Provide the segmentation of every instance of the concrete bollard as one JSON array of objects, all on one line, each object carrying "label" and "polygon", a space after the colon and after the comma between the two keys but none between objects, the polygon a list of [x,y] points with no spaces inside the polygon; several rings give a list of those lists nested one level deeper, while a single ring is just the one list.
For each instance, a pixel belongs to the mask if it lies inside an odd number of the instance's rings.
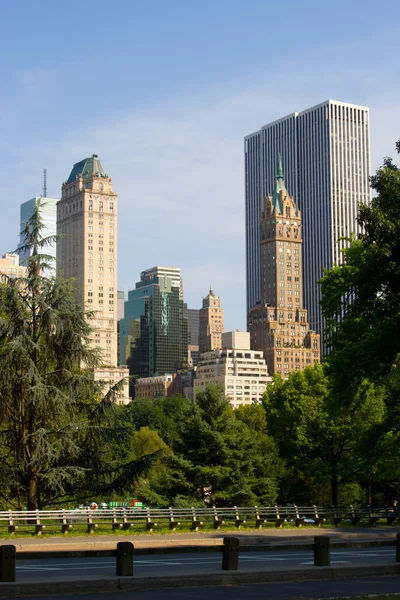
[{"label": "concrete bollard", "polygon": [[396,545],[396,562],[400,562],[400,533],[396,534],[395,547]]},{"label": "concrete bollard", "polygon": [[16,582],[16,547],[13,545],[2,545],[0,548],[0,582]]},{"label": "concrete bollard", "polygon": [[239,561],[239,538],[235,537],[227,537],[223,539],[223,551],[222,570],[237,570]]},{"label": "concrete bollard", "polygon": [[327,536],[315,536],[314,539],[314,566],[330,566],[330,538]]},{"label": "concrete bollard", "polygon": [[133,576],[134,572],[134,545],[130,542],[118,542],[117,545],[116,575],[119,576]]}]

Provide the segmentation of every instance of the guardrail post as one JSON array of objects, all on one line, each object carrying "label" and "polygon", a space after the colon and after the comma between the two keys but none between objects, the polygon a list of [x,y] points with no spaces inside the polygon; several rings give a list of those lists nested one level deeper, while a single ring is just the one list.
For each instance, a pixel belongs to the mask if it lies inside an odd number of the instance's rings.
[{"label": "guardrail post", "polygon": [[117,542],[116,576],[133,576],[134,572],[134,545],[130,542]]},{"label": "guardrail post", "polygon": [[239,546],[240,540],[236,537],[225,537],[223,540],[223,551],[222,570],[238,570],[239,554]]},{"label": "guardrail post", "polygon": [[314,536],[314,566],[330,566],[330,538],[327,536]]},{"label": "guardrail post", "polygon": [[396,534],[395,546],[396,548],[396,562],[400,562],[400,533]]},{"label": "guardrail post", "polygon": [[0,548],[0,582],[16,582],[16,547],[13,545],[2,545]]}]

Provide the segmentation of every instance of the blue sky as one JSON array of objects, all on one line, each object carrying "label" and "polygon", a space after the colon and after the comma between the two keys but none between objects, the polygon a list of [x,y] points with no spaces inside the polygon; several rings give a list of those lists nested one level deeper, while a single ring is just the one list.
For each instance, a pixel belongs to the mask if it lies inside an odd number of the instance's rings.
[{"label": "blue sky", "polygon": [[400,2],[392,0],[379,4],[368,0],[286,2],[221,0],[196,2],[185,0],[44,1],[15,0],[2,3],[0,14],[0,82],[0,172],[3,188],[0,197],[0,254],[17,247],[20,204],[41,192],[43,167],[48,171],[48,196],[59,197],[61,184],[68,176],[73,164],[91,153],[99,153],[104,169],[113,177],[114,188],[119,194],[119,289],[132,289],[142,270],[157,264],[182,267],[186,300],[193,309],[199,306],[211,283],[225,309],[226,330],[245,327],[245,293],[243,137],[272,120],[319,103],[328,98],[367,105],[371,110],[371,142],[372,168],[379,166],[384,155],[394,155],[394,143],[400,136],[400,43],[399,38]]}]

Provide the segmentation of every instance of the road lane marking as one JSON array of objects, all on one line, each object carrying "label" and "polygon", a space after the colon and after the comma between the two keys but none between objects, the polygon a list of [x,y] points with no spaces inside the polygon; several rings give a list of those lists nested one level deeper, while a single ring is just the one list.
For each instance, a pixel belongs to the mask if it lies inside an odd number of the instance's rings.
[{"label": "road lane marking", "polygon": [[[330,564],[347,564],[352,562],[350,561],[338,561],[334,560],[336,561],[330,561]],[[299,564],[303,565],[314,565],[314,561],[309,561],[307,562],[303,562]]]}]

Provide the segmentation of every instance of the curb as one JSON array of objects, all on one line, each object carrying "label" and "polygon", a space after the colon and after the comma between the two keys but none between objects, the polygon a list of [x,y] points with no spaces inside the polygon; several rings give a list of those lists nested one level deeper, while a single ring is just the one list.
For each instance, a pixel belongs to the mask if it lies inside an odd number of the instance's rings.
[{"label": "curb", "polygon": [[391,575],[400,575],[400,564],[385,566],[375,565],[352,567],[320,567],[299,571],[293,570],[269,572],[240,572],[215,574],[183,575],[178,577],[142,578],[137,579],[129,577],[122,579],[118,577],[112,577],[105,579],[84,578],[63,580],[59,579],[54,579],[50,581],[33,581],[22,583],[5,583],[0,586],[0,598],[12,598],[36,595],[62,595],[76,593],[124,591],[137,591],[184,587],[202,587],[292,581],[347,579],[345,578]]}]

